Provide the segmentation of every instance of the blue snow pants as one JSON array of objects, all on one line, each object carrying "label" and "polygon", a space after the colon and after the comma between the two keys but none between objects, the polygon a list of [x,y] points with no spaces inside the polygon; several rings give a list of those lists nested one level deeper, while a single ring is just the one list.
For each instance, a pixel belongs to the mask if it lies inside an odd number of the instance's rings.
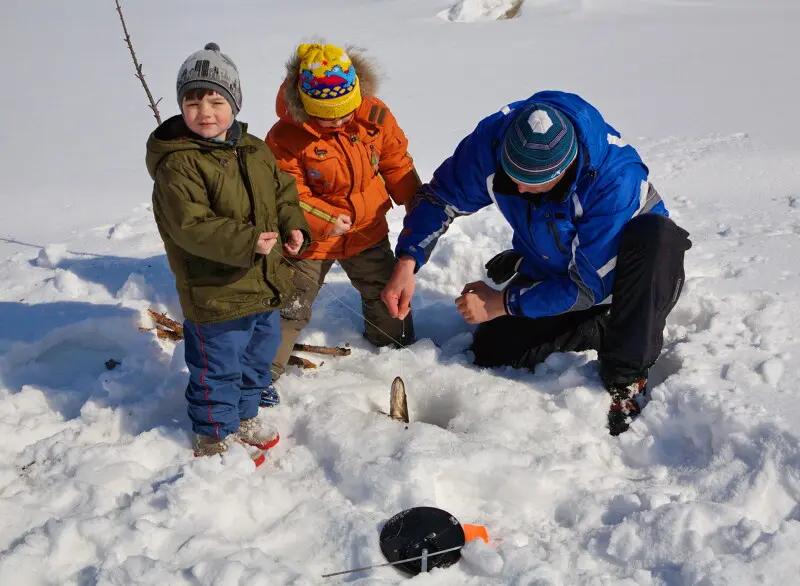
[{"label": "blue snow pants", "polygon": [[261,391],[272,382],[271,366],[281,339],[279,311],[270,311],[214,324],[202,325],[186,320],[184,324],[185,359],[191,376],[185,394],[188,403],[188,413],[194,433],[215,437],[220,440],[239,429],[240,419],[257,417]]}]

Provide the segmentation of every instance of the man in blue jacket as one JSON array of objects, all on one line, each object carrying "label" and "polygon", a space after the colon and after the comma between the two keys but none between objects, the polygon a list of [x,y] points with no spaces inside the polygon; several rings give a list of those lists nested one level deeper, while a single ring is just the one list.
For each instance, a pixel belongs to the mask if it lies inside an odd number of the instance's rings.
[{"label": "man in blue jacket", "polygon": [[484,282],[468,283],[455,303],[466,322],[479,324],[472,347],[477,365],[533,368],[553,352],[598,350],[601,378],[612,399],[607,420],[611,436],[624,432],[644,404],[648,371],[661,353],[666,318],[678,300],[684,279],[683,255],[691,246],[687,232],[673,223],[657,191],[648,181],[648,170],[638,155],[587,101],[573,94],[545,90],[507,107],[481,121],[414,197],[396,248],[397,266],[382,296],[392,316],[402,319],[408,314],[414,289],[414,274],[426,263],[438,239],[456,217],[473,213],[494,202],[513,229],[512,249],[498,254],[486,264],[488,278],[497,284],[507,283],[500,292]]}]

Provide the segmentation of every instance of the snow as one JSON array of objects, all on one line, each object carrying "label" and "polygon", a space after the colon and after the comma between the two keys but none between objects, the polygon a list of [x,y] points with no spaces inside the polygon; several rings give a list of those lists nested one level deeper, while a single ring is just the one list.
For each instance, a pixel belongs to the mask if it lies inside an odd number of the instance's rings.
[{"label": "snow", "polygon": [[[292,370],[281,380],[282,406],[264,413],[283,438],[258,470],[242,448],[218,458],[193,459],[183,396],[187,376],[180,344],[156,339],[146,308],[180,318],[180,309],[149,205],[151,183],[144,167],[144,142],[154,123],[132,69],[113,4],[43,2],[2,6],[7,78],[18,82],[2,98],[8,136],[0,166],[3,213],[0,228],[0,585],[169,585],[396,584],[406,579],[390,567],[323,580],[321,574],[383,562],[376,538],[383,523],[402,509],[423,505],[445,508],[463,522],[486,525],[491,543],[470,542],[456,566],[414,578],[426,585],[649,585],[792,584],[800,569],[800,396],[797,389],[800,349],[800,164],[795,96],[800,88],[787,60],[799,50],[800,5],[792,0],[526,0],[517,18],[499,21],[485,10],[507,2],[459,1],[460,23],[441,19],[455,2],[411,0],[269,3],[195,1],[190,12],[178,3],[122,3],[134,44],[163,116],[175,114],[174,78],[186,55],[213,40],[237,62],[244,82],[243,118],[259,136],[274,122],[274,96],[293,45],[338,24],[329,41],[365,46],[387,75],[381,94],[403,125],[421,175],[428,176],[481,117],[539,89],[565,89],[588,97],[642,154],[674,218],[692,233],[684,292],[666,327],[664,353],[651,374],[652,400],[628,433],[612,439],[603,426],[608,399],[598,383],[595,352],[552,355],[536,373],[475,368],[467,351],[472,327],[461,321],[452,302],[466,282],[485,278],[484,263],[511,242],[507,224],[494,208],[456,220],[419,276],[414,306],[419,342],[405,350],[373,349],[360,338],[360,299],[339,268],[332,271],[301,342],[352,346],[352,356],[325,359],[317,370]],[[407,427],[386,417],[391,380],[400,374],[406,382],[411,422]],[[389,216],[395,240],[403,214],[395,209]]]},{"label": "snow", "polygon": [[438,16],[446,20],[457,22],[475,22],[485,20],[497,20],[509,18],[523,3],[519,0],[460,0],[447,10],[440,12]]}]

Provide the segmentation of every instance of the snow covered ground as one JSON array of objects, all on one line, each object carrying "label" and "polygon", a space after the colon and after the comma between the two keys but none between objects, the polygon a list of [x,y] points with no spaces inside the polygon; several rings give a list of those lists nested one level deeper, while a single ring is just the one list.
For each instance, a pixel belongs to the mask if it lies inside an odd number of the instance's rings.
[{"label": "snow covered ground", "polygon": [[[496,210],[457,220],[419,277],[416,317],[420,341],[405,351],[373,350],[361,342],[358,296],[339,269],[332,272],[303,341],[352,345],[352,356],[327,360],[315,371],[294,370],[280,382],[284,405],[267,413],[281,429],[282,441],[257,471],[241,449],[215,459],[192,459],[183,394],[186,376],[181,347],[138,331],[148,307],[181,315],[149,207],[150,185],[144,166],[144,144],[153,124],[123,42],[113,2],[64,3],[44,0],[0,7],[7,80],[15,80],[2,94],[6,140],[0,171],[0,584],[33,586],[396,584],[406,579],[392,568],[322,580],[323,573],[383,562],[376,538],[383,522],[402,509],[423,504],[447,509],[463,522],[486,525],[493,543],[470,543],[458,565],[414,578],[419,585],[789,585],[800,572],[800,391],[800,293],[800,121],[795,104],[800,85],[789,60],[799,49],[800,6],[793,0],[526,0],[517,19],[483,20],[503,1],[353,0],[288,3],[196,0],[190,4],[143,0],[123,5],[139,58],[164,116],[175,113],[174,75],[185,56],[215,40],[240,66],[244,90],[242,118],[261,136],[274,120],[274,95],[293,44],[317,34],[367,47],[388,75],[382,93],[405,129],[422,176],[426,178],[482,116],[539,89],[563,89],[585,95],[641,151],[675,219],[692,233],[684,294],[668,322],[664,354],[652,372],[652,401],[628,433],[612,439],[604,429],[607,398],[597,381],[596,353],[554,355],[536,372],[476,369],[465,352],[472,328],[461,321],[452,302],[465,282],[483,277],[483,263],[508,245],[510,233]],[[390,382],[399,374],[406,380],[412,422],[407,428],[385,417]],[[402,216],[396,209],[391,216],[395,238]]]}]

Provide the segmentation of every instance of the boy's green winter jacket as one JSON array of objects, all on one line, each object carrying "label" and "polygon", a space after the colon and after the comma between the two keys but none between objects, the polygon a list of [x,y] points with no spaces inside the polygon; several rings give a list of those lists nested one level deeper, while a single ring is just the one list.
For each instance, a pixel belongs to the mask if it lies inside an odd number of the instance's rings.
[{"label": "boy's green winter jacket", "polygon": [[[148,138],[146,161],[148,171],[154,180],[153,211],[176,283],[184,318],[201,324],[225,321],[281,307],[292,292],[291,269],[281,262],[282,247],[291,229],[300,229],[304,235],[303,251],[311,241],[309,229],[299,206],[295,180],[277,167],[273,154],[264,142],[246,132],[246,124],[241,124],[240,138],[227,143],[216,143],[192,136],[181,116],[175,116],[161,124]],[[278,241],[267,257],[254,252],[258,237],[261,232],[278,232]]]}]

